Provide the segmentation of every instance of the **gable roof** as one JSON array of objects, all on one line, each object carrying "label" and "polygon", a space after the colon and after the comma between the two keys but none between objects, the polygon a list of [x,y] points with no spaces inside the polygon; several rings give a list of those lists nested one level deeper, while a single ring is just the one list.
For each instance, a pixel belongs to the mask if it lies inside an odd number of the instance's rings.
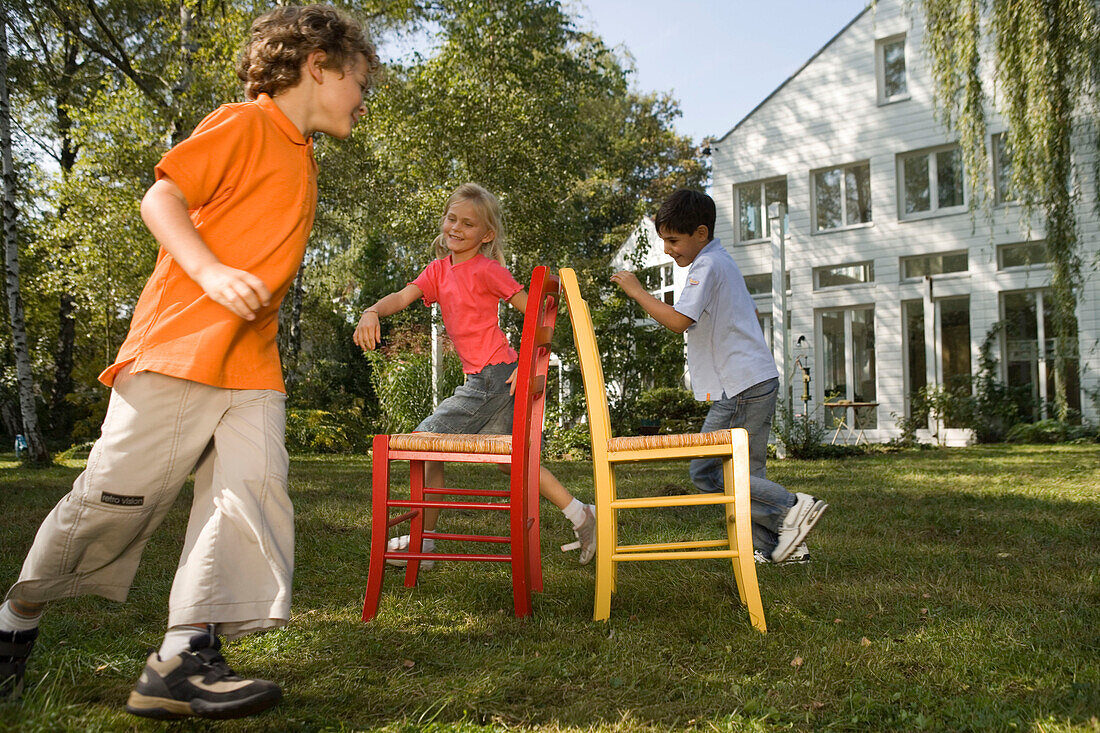
[{"label": "gable roof", "polygon": [[726,139],[751,117],[756,111],[760,109],[781,90],[796,77],[854,24],[874,7],[876,0],[869,0],[867,6],[850,21],[791,75],[720,138],[712,142],[717,143]]}]

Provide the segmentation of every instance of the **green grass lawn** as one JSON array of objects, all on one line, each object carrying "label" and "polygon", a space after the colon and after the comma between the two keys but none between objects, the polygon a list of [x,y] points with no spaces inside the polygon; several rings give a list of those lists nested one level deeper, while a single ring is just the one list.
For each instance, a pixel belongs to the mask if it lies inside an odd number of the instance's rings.
[{"label": "green grass lawn", "polygon": [[[286,697],[268,714],[218,725],[223,730],[490,730],[507,729],[641,731],[842,730],[1100,731],[1100,447],[1092,446],[986,447],[905,452],[817,462],[773,461],[768,475],[795,490],[815,494],[832,505],[809,539],[814,562],[805,566],[761,567],[758,575],[770,633],[757,633],[740,607],[728,560],[622,564],[610,622],[591,621],[594,572],[557,548],[573,538],[561,513],[543,503],[544,593],[535,597],[535,618],[514,619],[507,568],[489,563],[440,563],[410,591],[397,572],[388,573],[377,620],[365,625],[359,620],[369,552],[369,458],[299,457],[291,462],[291,488],[298,514],[294,614],[288,628],[230,643],[226,655],[237,671],[282,683]],[[46,616],[23,702],[0,704],[0,731],[153,730],[166,726],[128,716],[122,707],[150,647],[160,644],[170,583],[184,534],[189,488],[147,550],[127,604],[86,597],[55,603]],[[0,580],[11,583],[41,519],[69,487],[79,465],[32,471],[0,463],[3,524],[0,528]],[[719,535],[722,531],[719,508],[701,507],[628,514],[620,539]],[[687,486],[686,465],[631,469],[623,493],[665,491]],[[550,468],[582,499],[592,500],[591,465],[555,462]],[[483,514],[452,512],[440,524],[449,529],[482,529]],[[448,474],[452,485],[500,475],[470,467]],[[209,724],[189,720],[169,726],[179,730],[204,730]]]}]

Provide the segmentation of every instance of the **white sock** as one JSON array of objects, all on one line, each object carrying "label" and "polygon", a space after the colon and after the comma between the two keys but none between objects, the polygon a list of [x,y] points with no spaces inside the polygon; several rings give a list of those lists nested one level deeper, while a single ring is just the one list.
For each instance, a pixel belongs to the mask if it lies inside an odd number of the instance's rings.
[{"label": "white sock", "polygon": [[190,640],[194,636],[205,632],[209,629],[196,625],[182,625],[169,628],[166,633],[158,653],[159,658],[163,661],[170,659],[185,651],[190,651]]},{"label": "white sock", "polygon": [[41,612],[32,617],[23,616],[17,613],[12,609],[10,601],[4,601],[0,608],[0,630],[11,631],[21,631],[30,630],[38,627],[41,616]]},{"label": "white sock", "polygon": [[585,509],[586,505],[574,497],[568,506],[561,510],[566,518],[570,520],[574,528],[580,527],[583,523],[585,518]]}]

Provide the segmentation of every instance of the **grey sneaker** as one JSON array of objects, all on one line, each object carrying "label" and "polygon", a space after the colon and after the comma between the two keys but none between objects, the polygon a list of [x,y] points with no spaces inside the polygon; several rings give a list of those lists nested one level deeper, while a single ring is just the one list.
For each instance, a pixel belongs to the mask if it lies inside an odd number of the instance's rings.
[{"label": "grey sneaker", "polygon": [[772,553],[771,561],[778,563],[785,561],[803,541],[829,505],[805,493],[796,493],[796,502],[790,509],[785,517],[779,530],[777,544]]},{"label": "grey sneaker", "polygon": [[581,565],[589,564],[596,552],[596,528],[595,505],[587,504],[584,508],[584,518],[581,525],[572,529],[577,541],[561,546],[562,551],[569,551],[575,549],[580,549],[578,560]]},{"label": "grey sneaker", "polygon": [[38,628],[21,631],[0,631],[0,701],[18,699],[22,692],[26,665],[38,633]]},{"label": "grey sneaker", "polygon": [[161,660],[155,651],[150,654],[145,667],[126,704],[127,711],[134,715],[158,719],[176,719],[191,716],[217,719],[242,717],[258,713],[275,705],[281,698],[281,689],[274,683],[264,680],[243,678],[234,673],[220,653],[221,640],[211,633],[200,633],[192,637],[189,649],[168,660]]},{"label": "grey sneaker", "polygon": [[[407,552],[410,542],[409,534],[390,538],[387,543],[387,552]],[[385,561],[389,565],[399,567],[406,567],[408,560],[389,558]],[[425,552],[434,552],[434,540],[426,537],[423,541],[423,548]],[[434,568],[435,560],[421,560],[420,565],[420,570],[428,571]]]},{"label": "grey sneaker", "polygon": [[803,542],[784,560],[778,563],[774,563],[770,558],[765,556],[764,553],[758,550],[754,550],[754,559],[757,564],[778,564],[784,565],[799,564],[806,564],[812,561],[807,545]]}]

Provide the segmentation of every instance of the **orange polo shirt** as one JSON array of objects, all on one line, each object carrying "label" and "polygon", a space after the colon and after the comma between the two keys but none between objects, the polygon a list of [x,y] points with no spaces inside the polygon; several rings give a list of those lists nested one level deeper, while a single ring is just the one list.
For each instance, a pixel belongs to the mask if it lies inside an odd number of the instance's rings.
[{"label": "orange polo shirt", "polygon": [[171,149],[154,169],[158,180],[166,176],[180,188],[187,199],[191,220],[211,251],[223,264],[249,272],[262,280],[273,296],[270,306],[262,307],[249,322],[211,300],[163,248],[137,303],[128,334],[113,365],[100,374],[100,381],[111,387],[117,371],[128,364],[133,372],[150,371],[223,388],[285,390],[276,341],[279,305],[292,284],[302,260],[316,210],[317,172],[312,145],[266,94],[254,101],[222,106],[202,121],[188,138]]}]

